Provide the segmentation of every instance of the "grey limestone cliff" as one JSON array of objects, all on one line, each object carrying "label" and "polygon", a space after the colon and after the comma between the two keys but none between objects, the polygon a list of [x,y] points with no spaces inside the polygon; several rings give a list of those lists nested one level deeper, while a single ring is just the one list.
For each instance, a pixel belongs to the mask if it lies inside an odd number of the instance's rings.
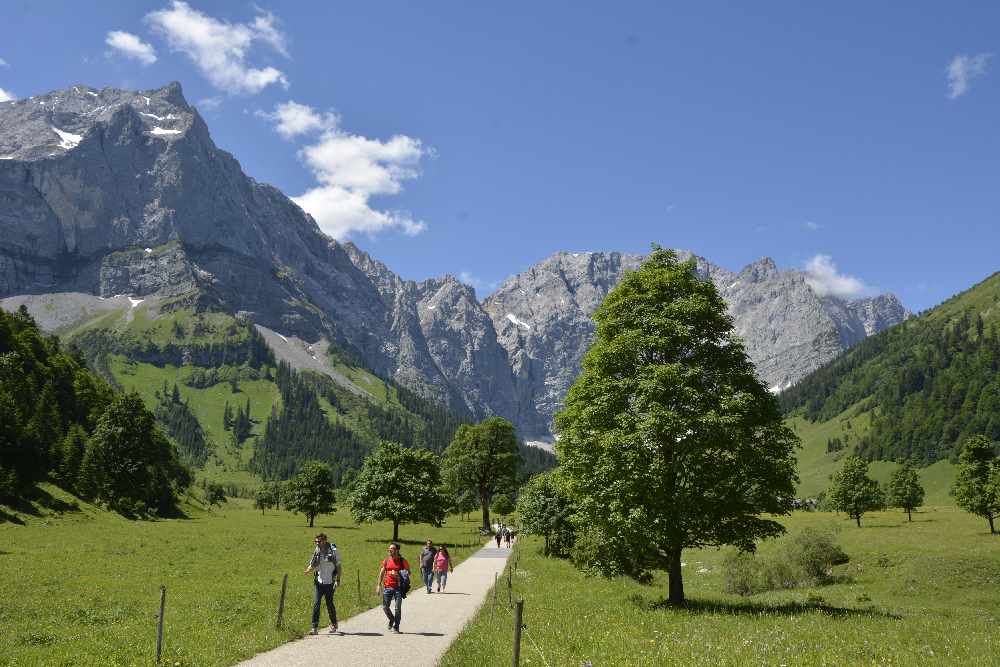
[{"label": "grey limestone cliff", "polygon": [[[79,85],[37,97],[0,103],[0,297],[74,293],[63,299],[27,298],[29,303],[64,304],[78,313],[98,312],[113,296],[155,297],[166,309],[177,303],[247,314],[275,340],[294,339],[299,347],[286,355],[311,366],[328,340],[375,371],[476,419],[495,414],[510,418],[527,438],[549,437],[552,417],[577,373],[594,330],[591,317],[606,294],[642,257],[619,253],[558,253],[506,282],[482,303],[472,289],[450,276],[418,282],[405,280],[352,244],[326,238],[313,219],[277,189],[246,176],[234,157],[214,145],[206,124],[175,83],[159,89],[138,92]],[[697,272],[718,286],[762,378],[772,387],[785,387],[857,341],[903,319],[908,314],[892,295],[850,302],[815,294],[799,271],[780,271],[766,258],[734,274],[697,257]]]}]

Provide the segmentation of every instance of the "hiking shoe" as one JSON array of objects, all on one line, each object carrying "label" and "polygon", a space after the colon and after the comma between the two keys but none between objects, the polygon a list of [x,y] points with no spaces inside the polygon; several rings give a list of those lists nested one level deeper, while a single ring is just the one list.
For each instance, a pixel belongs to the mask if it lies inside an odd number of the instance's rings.
[{"label": "hiking shoe", "polygon": [[393,630],[394,628],[394,621],[389,620],[388,627],[389,630]]},{"label": "hiking shoe", "polygon": [[395,634],[400,634],[400,630],[398,628],[394,627],[391,631]]},{"label": "hiking shoe", "polygon": [[310,631],[310,635],[317,635],[318,633],[317,627],[313,626]]},{"label": "hiking shoe", "polygon": [[328,633],[331,634],[338,634],[338,626],[332,624],[329,628]]}]

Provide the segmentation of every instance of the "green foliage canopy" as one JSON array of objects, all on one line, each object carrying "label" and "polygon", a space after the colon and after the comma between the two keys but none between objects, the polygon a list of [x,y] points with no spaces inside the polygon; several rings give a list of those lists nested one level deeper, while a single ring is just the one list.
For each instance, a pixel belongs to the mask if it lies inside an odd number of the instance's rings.
[{"label": "green foliage canopy", "polygon": [[353,482],[353,489],[349,499],[352,516],[357,522],[370,522],[388,520],[393,522],[393,541],[399,540],[399,524],[404,523],[430,523],[439,527],[447,514],[448,500],[441,491],[441,476],[438,458],[428,450],[407,448],[396,443],[382,442],[376,450],[366,458],[361,470]]},{"label": "green foliage canopy", "polygon": [[964,510],[988,520],[991,534],[996,533],[994,520],[1000,513],[1000,464],[993,444],[986,436],[978,435],[970,438],[964,444],[953,490],[957,504]]},{"label": "green foliage canopy", "polygon": [[300,470],[287,484],[284,501],[287,509],[294,512],[304,514],[308,520],[309,527],[313,527],[315,517],[321,514],[335,512],[335,500],[334,479],[331,467],[323,463],[313,461],[305,463]]},{"label": "green foliage canopy", "polygon": [[113,509],[127,515],[143,514],[151,510],[162,516],[175,510],[177,492],[190,485],[190,473],[179,461],[175,450],[156,424],[153,414],[146,409],[138,393],[133,392],[117,396],[99,420],[88,442],[82,461],[78,487],[84,496],[106,504]]},{"label": "green foliage canopy", "polygon": [[521,531],[531,534],[544,536],[544,555],[567,556],[574,540],[574,530],[570,519],[574,510],[572,501],[562,493],[554,478],[554,473],[548,472],[533,476],[521,489],[518,496],[517,507]]},{"label": "green foliage canopy", "polygon": [[490,502],[496,493],[513,490],[516,485],[518,469],[521,461],[516,434],[512,423],[500,417],[491,417],[476,425],[464,424],[459,427],[444,453],[442,465],[445,483],[452,492],[459,493],[464,490],[472,490],[478,495],[482,512],[482,529],[490,531]]},{"label": "green foliage canopy", "polygon": [[885,497],[877,482],[868,476],[868,463],[856,456],[851,456],[846,459],[842,468],[834,475],[829,493],[830,501],[835,509],[845,512],[861,526],[861,517],[867,512],[883,508],[886,504]]},{"label": "green foliage canopy", "polygon": [[908,459],[891,476],[888,487],[888,498],[890,505],[903,509],[908,515],[908,520],[912,521],[912,511],[921,506],[924,499],[925,492],[922,486],[916,469]]},{"label": "green foliage canopy", "polygon": [[655,249],[638,271],[627,274],[594,315],[597,327],[594,343],[583,361],[583,371],[568,393],[565,409],[556,417],[560,476],[588,526],[599,529],[616,549],[618,564],[637,576],[650,567],[669,567],[671,602],[684,601],[680,554],[684,548],[728,544],[752,551],[756,540],[783,533],[781,523],[760,517],[761,513],[787,514],[794,491],[796,436],[783,424],[777,402],[758,379],[712,282],[698,279],[695,261],[679,262],[673,251]]}]

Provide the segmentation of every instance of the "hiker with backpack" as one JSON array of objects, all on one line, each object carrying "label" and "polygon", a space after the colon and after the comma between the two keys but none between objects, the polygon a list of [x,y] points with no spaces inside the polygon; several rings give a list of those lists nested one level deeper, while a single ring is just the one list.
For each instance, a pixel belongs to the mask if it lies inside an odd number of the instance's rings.
[{"label": "hiker with backpack", "polygon": [[[378,578],[376,592],[381,592],[383,599],[383,610],[389,622],[389,628],[393,633],[398,634],[401,617],[401,605],[410,587],[410,581],[409,562],[400,555],[400,545],[393,541],[388,548],[388,557],[382,560]],[[394,612],[390,610],[390,605],[395,600],[395,607]]]},{"label": "hiker with backpack", "polygon": [[318,533],[314,539],[315,549],[303,574],[316,573],[314,584],[314,601],[310,634],[317,635],[321,603],[325,599],[327,611],[331,622],[328,633],[333,634],[338,633],[338,627],[336,611],[333,601],[334,590],[340,584],[342,567],[339,553],[335,545],[330,543],[325,533]]},{"label": "hiker with backpack", "polygon": [[439,593],[445,590],[449,572],[454,570],[449,553],[446,545],[442,544],[434,559],[433,569],[437,581],[437,585],[436,589]]}]

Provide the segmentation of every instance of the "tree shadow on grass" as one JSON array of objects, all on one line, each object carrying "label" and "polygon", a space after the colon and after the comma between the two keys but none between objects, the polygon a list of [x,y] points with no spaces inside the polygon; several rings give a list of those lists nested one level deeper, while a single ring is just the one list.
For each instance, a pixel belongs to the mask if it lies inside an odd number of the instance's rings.
[{"label": "tree shadow on grass", "polygon": [[333,530],[358,530],[361,528],[358,526],[341,526],[335,525],[329,524],[331,525],[323,525],[317,526],[324,529]]},{"label": "tree shadow on grass", "polygon": [[[82,508],[75,502],[67,502],[54,496],[47,491],[39,487],[32,487],[24,493],[21,497],[5,501],[8,508],[18,513],[35,517],[41,517],[49,513],[57,513],[80,512]],[[24,521],[15,514],[0,510],[0,521],[7,521],[20,525],[24,525]]]},{"label": "tree shadow on grass", "polygon": [[[399,539],[394,541],[401,545],[418,546],[422,546],[425,544],[426,540]],[[370,538],[365,540],[367,543],[383,543],[387,544],[394,540],[388,539],[380,539]]]},{"label": "tree shadow on grass", "polygon": [[697,614],[724,614],[738,616],[793,616],[811,612],[819,612],[834,618],[864,617],[868,618],[875,617],[896,620],[900,620],[902,616],[873,608],[865,608],[861,609],[838,607],[822,602],[789,602],[777,604],[771,603],[714,601],[706,600],[689,600],[679,604],[672,603],[664,597],[653,601],[633,599],[633,602],[652,610],[670,609]]}]

